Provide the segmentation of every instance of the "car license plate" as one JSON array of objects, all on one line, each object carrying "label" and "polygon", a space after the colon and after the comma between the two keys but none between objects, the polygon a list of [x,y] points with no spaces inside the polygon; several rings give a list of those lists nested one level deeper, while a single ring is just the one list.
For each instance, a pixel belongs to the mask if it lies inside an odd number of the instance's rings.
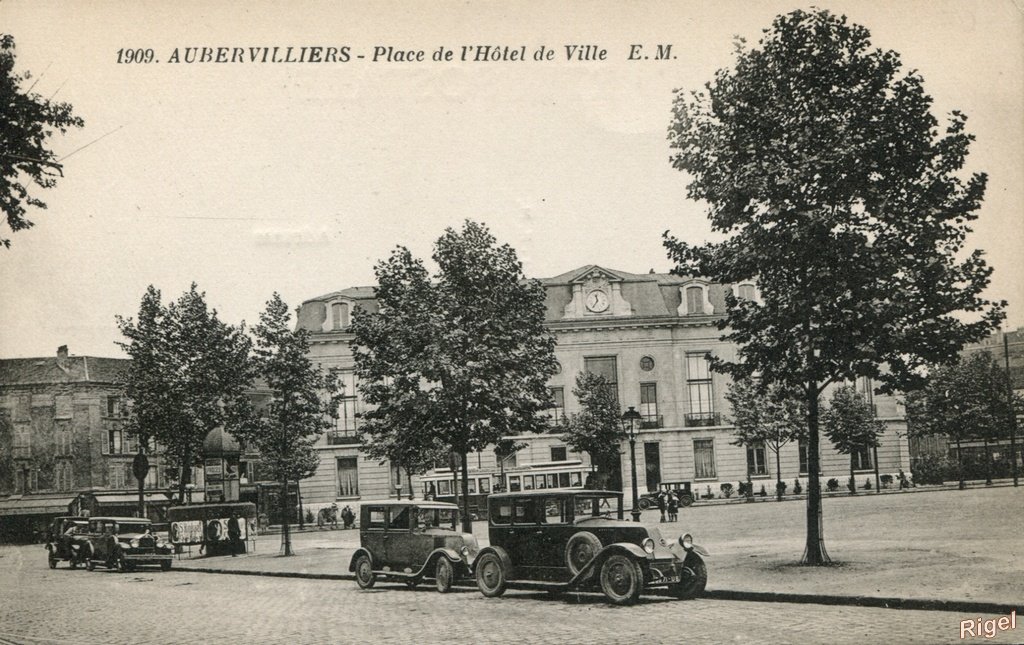
[{"label": "car license plate", "polygon": [[665,576],[665,580],[669,583],[678,583],[680,580],[680,576],[676,575],[667,575],[669,576]]}]

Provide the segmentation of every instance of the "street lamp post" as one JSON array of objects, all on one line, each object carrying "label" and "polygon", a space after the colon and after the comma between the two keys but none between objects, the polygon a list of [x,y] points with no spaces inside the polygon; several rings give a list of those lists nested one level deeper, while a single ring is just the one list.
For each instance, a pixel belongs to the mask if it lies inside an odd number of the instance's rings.
[{"label": "street lamp post", "polygon": [[624,430],[628,433],[629,438],[632,482],[632,509],[631,513],[634,522],[639,522],[641,513],[639,506],[639,501],[637,480],[635,450],[635,443],[637,427],[642,416],[631,405],[621,418]]}]

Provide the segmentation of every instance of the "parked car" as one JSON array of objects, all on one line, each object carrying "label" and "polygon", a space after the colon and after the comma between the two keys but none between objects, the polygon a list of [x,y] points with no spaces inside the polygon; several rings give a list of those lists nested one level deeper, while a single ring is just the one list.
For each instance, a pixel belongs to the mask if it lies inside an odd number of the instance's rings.
[{"label": "parked car", "polygon": [[48,562],[51,569],[56,568],[58,561],[69,561],[70,567],[75,569],[83,560],[84,553],[83,548],[87,543],[88,518],[77,516],[63,516],[54,519],[50,525],[46,547],[48,554]]},{"label": "parked car", "polygon": [[657,529],[624,520],[622,493],[606,491],[578,491],[536,490],[528,492],[493,494],[489,497],[489,546],[481,550],[474,563],[477,586],[485,596],[496,597],[504,593],[509,582],[525,583],[555,593],[573,590],[600,590],[612,603],[625,605],[636,602],[643,591],[657,587],[667,587],[677,598],[693,598],[703,593],[708,577],[703,557],[709,554],[686,534],[667,542]]},{"label": "parked car", "polygon": [[170,570],[172,562],[172,546],[153,532],[151,520],[144,518],[122,517],[95,517],[89,519],[88,530],[88,545],[86,549],[86,566],[91,572],[97,565],[122,571],[134,570],[138,565],[159,565],[162,570]]},{"label": "parked car", "polygon": [[639,510],[646,510],[650,508],[656,508],[658,505],[657,496],[662,493],[675,492],[681,507],[689,507],[695,502],[691,488],[691,482],[686,482],[666,482],[659,484],[657,491],[650,491],[641,495],[638,501]]},{"label": "parked car", "polygon": [[458,509],[454,504],[428,501],[362,502],[360,510],[360,547],[352,556],[348,571],[355,572],[357,584],[364,589],[372,587],[378,578],[405,582],[411,588],[426,579],[432,579],[438,591],[445,594],[457,579],[472,579],[472,564],[479,547],[474,536],[457,531]]}]

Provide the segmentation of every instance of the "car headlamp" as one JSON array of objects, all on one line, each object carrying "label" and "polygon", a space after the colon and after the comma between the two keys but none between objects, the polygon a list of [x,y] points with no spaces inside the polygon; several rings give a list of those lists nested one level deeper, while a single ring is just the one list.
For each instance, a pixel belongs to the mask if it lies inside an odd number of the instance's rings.
[{"label": "car headlamp", "polygon": [[646,553],[653,554],[655,550],[655,543],[652,538],[648,537],[642,541],[642,546]]},{"label": "car headlamp", "polygon": [[693,548],[693,539],[691,535],[687,533],[679,538],[679,543],[684,549],[688,551]]},{"label": "car headlamp", "polygon": [[461,554],[464,556],[468,557],[470,550],[468,546],[464,545],[461,548]]},{"label": "car headlamp", "polygon": [[139,546],[139,542],[138,538],[132,538],[129,543],[132,548],[138,548]]}]

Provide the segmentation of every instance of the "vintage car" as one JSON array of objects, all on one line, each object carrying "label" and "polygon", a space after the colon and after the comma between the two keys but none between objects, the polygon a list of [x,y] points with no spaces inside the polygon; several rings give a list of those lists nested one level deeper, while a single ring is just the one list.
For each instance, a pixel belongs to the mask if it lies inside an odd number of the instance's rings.
[{"label": "vintage car", "polygon": [[679,599],[697,597],[704,591],[708,574],[703,558],[708,552],[694,544],[689,533],[667,542],[656,529],[623,520],[622,492],[570,490],[536,490],[528,492],[493,494],[488,498],[490,546],[482,548],[474,563],[476,581],[481,592],[488,597],[501,596],[510,581],[521,587],[541,588],[553,593],[575,590],[600,590],[614,605],[635,603],[644,590],[662,586]]},{"label": "vintage car", "polygon": [[650,491],[641,495],[638,501],[638,506],[640,510],[645,510],[658,507],[658,496],[663,493],[674,492],[679,500],[679,507],[688,507],[692,505],[694,501],[694,496],[691,490],[691,482],[666,482],[659,484],[657,491]]},{"label": "vintage car", "polygon": [[86,549],[86,566],[91,572],[97,565],[121,571],[130,571],[141,565],[158,565],[164,570],[170,569],[172,562],[172,546],[153,532],[151,520],[144,518],[122,517],[94,517],[89,519],[88,532],[88,545]]},{"label": "vintage car", "polygon": [[88,518],[76,516],[63,516],[54,519],[49,528],[46,548],[48,552],[48,562],[51,569],[56,568],[58,561],[69,561],[70,567],[75,569],[84,559],[84,552],[83,548],[88,542],[86,535],[88,527]]},{"label": "vintage car", "polygon": [[360,547],[352,556],[349,571],[354,572],[358,586],[364,589],[372,587],[378,578],[403,582],[412,588],[425,579],[432,579],[438,591],[444,593],[450,590],[456,580],[461,578],[472,579],[472,562],[478,550],[477,540],[470,534],[463,534],[457,530],[458,508],[453,504],[441,502],[410,501],[362,502],[360,509]]}]

